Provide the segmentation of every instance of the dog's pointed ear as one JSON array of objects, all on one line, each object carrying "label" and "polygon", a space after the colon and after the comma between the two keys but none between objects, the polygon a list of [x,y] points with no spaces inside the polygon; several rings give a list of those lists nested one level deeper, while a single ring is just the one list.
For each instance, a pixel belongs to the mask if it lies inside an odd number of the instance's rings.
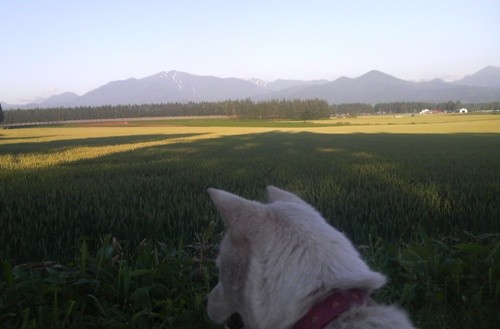
[{"label": "dog's pointed ear", "polygon": [[207,191],[209,194],[217,209],[224,220],[232,237],[238,239],[243,237],[250,236],[254,233],[254,228],[260,226],[256,222],[262,217],[263,205],[257,202],[248,200],[228,192],[221,190],[210,188]]},{"label": "dog's pointed ear", "polygon": [[277,201],[282,201],[300,204],[307,205],[309,205],[307,203],[300,198],[294,194],[280,189],[274,186],[270,185],[266,187],[267,195],[268,202],[271,203]]}]

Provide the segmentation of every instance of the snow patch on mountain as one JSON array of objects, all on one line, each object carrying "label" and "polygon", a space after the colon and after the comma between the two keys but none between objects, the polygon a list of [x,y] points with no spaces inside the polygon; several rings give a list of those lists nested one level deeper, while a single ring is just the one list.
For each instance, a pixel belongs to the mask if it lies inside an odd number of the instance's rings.
[{"label": "snow patch on mountain", "polygon": [[251,79],[246,80],[260,87],[265,88],[267,87],[270,82],[263,80],[255,78],[251,78]]},{"label": "snow patch on mountain", "polygon": [[182,90],[183,85],[183,81],[182,81],[180,72],[176,71],[173,71],[165,72],[164,71],[159,74],[161,79],[165,80],[166,81],[170,81],[170,80],[174,82],[179,90]]},{"label": "snow patch on mountain", "polygon": [[178,85],[179,90],[182,90],[182,81],[181,79],[177,79],[177,73],[178,73],[177,71],[173,71],[171,77],[174,82]]}]

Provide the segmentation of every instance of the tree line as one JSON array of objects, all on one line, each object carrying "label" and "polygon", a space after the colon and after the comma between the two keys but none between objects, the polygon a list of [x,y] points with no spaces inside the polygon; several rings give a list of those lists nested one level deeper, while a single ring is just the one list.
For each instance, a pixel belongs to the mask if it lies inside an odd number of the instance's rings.
[{"label": "tree line", "polygon": [[483,111],[500,111],[500,102],[495,102],[474,104],[449,101],[447,102],[436,103],[428,102],[401,102],[379,103],[374,105],[361,103],[337,104],[332,105],[332,113],[335,115],[348,115],[371,114],[394,114],[417,113],[425,109],[434,110],[439,110],[445,112],[455,112],[462,108],[466,108],[470,111],[474,112]]},{"label": "tree line", "polygon": [[42,108],[9,110],[5,111],[5,124],[32,123],[77,120],[97,120],[146,117],[185,116],[213,116],[224,115],[244,119],[279,119],[304,120],[328,118],[331,114],[330,108],[327,102],[322,100],[288,100],[255,102],[248,100],[231,100],[220,102],[200,102],[135,105],[124,105],[66,108],[62,107],[56,108]]},{"label": "tree line", "polygon": [[317,99],[301,100],[275,100],[260,102],[254,102],[248,99],[241,101],[228,101],[224,102],[225,108],[225,115],[243,119],[259,119],[276,120],[280,119],[297,120],[305,120],[329,118],[331,115],[331,110],[329,105],[326,101]]},{"label": "tree line", "polygon": [[203,103],[190,103],[184,104],[178,103],[158,104],[136,105],[126,105],[85,107],[67,108],[63,107],[8,110],[5,111],[5,124],[48,122],[76,120],[98,120],[127,118],[150,117],[175,116],[193,116],[224,115],[224,107],[218,103]]},{"label": "tree line", "polygon": [[477,104],[463,104],[451,101],[442,103],[406,102],[378,103],[374,105],[361,103],[339,104],[329,105],[326,101],[318,99],[302,100],[275,100],[256,102],[247,99],[245,100],[231,100],[219,102],[200,102],[134,105],[123,105],[68,108],[61,107],[57,108],[47,108],[4,110],[0,107],[0,122],[7,124],[34,123],[76,120],[98,120],[147,117],[184,116],[218,116],[223,115],[243,119],[290,120],[302,120],[321,119],[336,115],[384,114],[417,113],[424,109],[438,109],[443,111],[452,112],[464,107],[471,111],[500,111],[500,102],[496,102]]}]

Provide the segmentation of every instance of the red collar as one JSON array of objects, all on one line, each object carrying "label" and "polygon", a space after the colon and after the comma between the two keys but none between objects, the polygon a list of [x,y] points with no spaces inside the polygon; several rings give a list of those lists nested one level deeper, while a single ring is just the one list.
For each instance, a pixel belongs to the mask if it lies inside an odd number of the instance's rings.
[{"label": "red collar", "polygon": [[312,307],[291,329],[322,329],[329,323],[354,306],[360,306],[366,303],[367,299],[367,295],[365,291],[353,289],[354,290],[340,291],[336,291],[327,296]]}]

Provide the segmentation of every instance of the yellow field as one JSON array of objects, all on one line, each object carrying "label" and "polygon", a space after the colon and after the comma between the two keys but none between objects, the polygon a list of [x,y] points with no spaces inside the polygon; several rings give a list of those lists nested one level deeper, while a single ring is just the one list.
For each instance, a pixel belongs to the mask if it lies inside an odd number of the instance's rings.
[{"label": "yellow field", "polygon": [[[326,121],[329,122],[338,122],[351,124],[353,126],[335,127],[335,133],[433,133],[500,133],[500,116],[491,114],[469,114],[465,115],[449,114],[432,114],[430,115],[417,115],[413,116],[409,115],[393,116],[362,116],[354,118],[337,118]],[[320,123],[326,123],[323,119],[322,121],[314,121]],[[320,131],[326,133],[328,130]]]},{"label": "yellow field", "polygon": [[[500,115],[459,115],[441,114],[443,115],[389,116],[369,116],[353,118],[336,118],[328,120],[312,121],[319,124],[331,124],[331,126],[305,127],[258,127],[253,121],[251,126],[241,127],[231,127],[226,119],[220,126],[146,125],[137,125],[131,126],[123,125],[70,127],[64,126],[24,128],[20,129],[6,129],[0,130],[0,147],[11,144],[30,143],[30,149],[22,153],[22,144],[15,154],[0,151],[0,170],[21,170],[25,168],[35,168],[46,167],[62,163],[97,157],[147,147],[226,136],[261,133],[273,131],[288,132],[308,132],[326,134],[370,133],[407,134],[444,134],[467,133],[500,133]],[[74,147],[64,147],[47,150],[41,149],[36,152],[36,143],[43,144],[47,142],[83,140],[89,139],[88,146],[81,146],[81,142]],[[114,145],[104,145],[96,146],[91,143],[92,140],[111,136],[129,138],[138,136],[129,143],[122,141]],[[169,135],[169,138],[157,138],[147,141],[141,141],[141,136],[151,136],[153,135]],[[207,120],[222,120],[217,118]],[[175,134],[175,138],[170,137]]]},{"label": "yellow field", "polygon": [[[33,142],[40,142],[56,140],[112,136],[122,136],[158,133],[168,133],[205,134],[195,139],[239,134],[258,133],[272,131],[302,132],[339,133],[500,133],[500,115],[486,114],[469,114],[465,115],[447,114],[436,114],[438,115],[368,116],[362,116],[354,118],[334,118],[326,120],[316,120],[311,122],[321,124],[332,124],[328,127],[260,127],[256,126],[240,127],[232,127],[227,125],[215,126],[200,126],[196,127],[179,125],[131,126],[122,125],[101,127],[97,126],[79,127],[37,127],[21,129],[10,129],[0,130],[0,145],[29,140]],[[335,124],[346,124],[336,126]]]}]

